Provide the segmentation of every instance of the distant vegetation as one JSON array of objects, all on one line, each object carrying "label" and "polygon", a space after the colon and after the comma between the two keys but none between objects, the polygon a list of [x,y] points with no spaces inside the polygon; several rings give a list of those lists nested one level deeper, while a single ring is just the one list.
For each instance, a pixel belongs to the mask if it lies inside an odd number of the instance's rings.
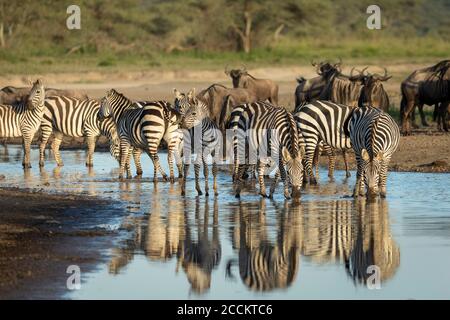
[{"label": "distant vegetation", "polygon": [[128,68],[178,67],[185,66],[207,68],[232,62],[245,62],[249,64],[289,64],[306,62],[313,58],[381,59],[390,58],[400,59],[447,58],[450,51],[450,2],[446,0],[381,0],[375,1],[382,9],[382,30],[370,30],[366,28],[366,7],[374,2],[370,0],[190,0],[185,1],[165,0],[123,0],[119,1],[91,0],[76,1],[81,9],[81,30],[67,30],[66,25],[68,2],[53,0],[28,0],[14,1],[0,0],[0,73],[30,73],[48,71],[69,71],[119,68],[124,66]]}]

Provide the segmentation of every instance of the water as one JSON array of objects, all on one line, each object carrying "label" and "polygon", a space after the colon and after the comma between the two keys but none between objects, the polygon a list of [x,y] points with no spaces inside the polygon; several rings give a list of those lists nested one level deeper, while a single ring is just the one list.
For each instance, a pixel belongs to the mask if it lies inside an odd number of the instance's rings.
[{"label": "water", "polygon": [[[219,197],[196,197],[192,175],[188,181],[186,198],[180,197],[180,185],[161,182],[156,185],[149,181],[153,172],[149,158],[143,156],[144,177],[139,181],[121,182],[116,179],[118,173],[117,166],[108,153],[96,152],[94,169],[88,170],[84,165],[85,151],[61,151],[66,167],[56,168],[53,159],[47,159],[45,171],[37,167],[38,150],[32,150],[32,169],[24,173],[21,167],[22,153],[20,148],[9,146],[7,155],[1,155],[1,174],[5,175],[2,185],[44,189],[53,192],[65,191],[102,197],[121,201],[123,210],[127,212],[126,218],[120,221],[105,221],[104,228],[127,230],[110,250],[111,261],[98,267],[95,272],[82,275],[82,290],[67,293],[65,298],[202,299],[351,299],[411,299],[450,299],[450,191],[449,174],[389,173],[387,199],[374,202],[356,201],[349,197],[354,183],[354,175],[345,182],[343,172],[337,170],[335,182],[328,182],[325,170],[321,170],[320,186],[306,189],[300,204],[284,201],[281,184],[273,201],[256,196],[255,187],[250,184],[244,191],[240,201],[233,197],[231,180],[224,170],[219,173]],[[167,172],[164,153],[161,160]],[[380,280],[379,290],[376,279]]]}]

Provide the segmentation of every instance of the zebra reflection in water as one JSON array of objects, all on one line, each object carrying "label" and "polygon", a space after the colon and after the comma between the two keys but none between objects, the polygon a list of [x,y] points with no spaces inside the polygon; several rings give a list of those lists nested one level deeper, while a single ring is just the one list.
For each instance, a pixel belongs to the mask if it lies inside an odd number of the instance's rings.
[{"label": "zebra reflection in water", "polygon": [[277,219],[277,236],[275,240],[270,240],[267,232],[266,215],[265,211],[266,207],[266,199],[261,199],[259,205],[259,213],[256,215],[248,212],[248,206],[239,206],[239,213],[232,229],[233,241],[234,248],[238,249],[238,261],[234,259],[228,261],[227,266],[227,276],[233,278],[232,270],[232,266],[237,263],[239,264],[239,274],[244,284],[250,289],[254,291],[270,291],[276,289],[280,289],[289,287],[297,277],[300,261],[300,252],[302,228],[301,219],[301,206],[294,203],[290,209],[288,202],[285,202],[285,208],[278,210]]},{"label": "zebra reflection in water", "polygon": [[[176,258],[177,262],[176,272],[183,270],[190,285],[190,291],[200,294],[205,292],[210,288],[212,271],[219,265],[221,257],[221,246],[219,237],[218,206],[217,198],[213,204],[213,211],[207,198],[202,204],[198,198],[195,202],[195,214],[194,221],[189,217],[189,213],[193,211],[186,199],[180,202],[177,198],[179,191],[173,186],[169,191],[168,201],[156,193],[152,201],[147,222],[144,218],[130,218],[124,222],[124,228],[133,229],[133,237],[125,242],[124,247],[115,249],[109,267],[110,273],[117,274],[132,261],[135,254],[142,252],[150,261],[167,262]],[[164,208],[170,208],[168,213],[164,214]],[[200,213],[203,205],[203,215]],[[211,222],[211,210],[213,212]]]}]

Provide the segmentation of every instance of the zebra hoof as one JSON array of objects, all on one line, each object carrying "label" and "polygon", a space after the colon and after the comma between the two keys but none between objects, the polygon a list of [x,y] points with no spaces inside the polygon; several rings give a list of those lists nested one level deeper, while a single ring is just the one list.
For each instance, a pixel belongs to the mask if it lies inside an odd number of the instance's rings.
[{"label": "zebra hoof", "polygon": [[165,183],[166,182],[168,181],[168,177],[167,176],[163,176],[162,179]]},{"label": "zebra hoof", "polygon": [[219,195],[217,191],[215,191],[214,194],[214,196],[218,196]]},{"label": "zebra hoof", "polygon": [[44,162],[42,161],[39,162],[39,167],[44,167]]},{"label": "zebra hoof", "polygon": [[170,177],[170,183],[173,184],[175,183],[175,178],[174,177]]},{"label": "zebra hoof", "polygon": [[31,164],[24,164],[26,163],[22,164],[22,165],[24,169],[28,169],[32,168]]},{"label": "zebra hoof", "polygon": [[262,192],[258,193],[264,198],[268,198],[267,194]]},{"label": "zebra hoof", "polygon": [[349,172],[346,173],[346,178],[347,178],[351,177],[351,173]]},{"label": "zebra hoof", "polygon": [[202,196],[203,194],[201,190],[197,190],[198,196]]},{"label": "zebra hoof", "polygon": [[181,196],[185,196],[185,191],[183,189],[181,192]]},{"label": "zebra hoof", "polygon": [[141,170],[137,170],[136,173],[137,176],[142,176],[143,175],[143,171]]},{"label": "zebra hoof", "polygon": [[93,167],[93,163],[86,163],[86,167]]},{"label": "zebra hoof", "polygon": [[205,192],[205,197],[209,197],[209,192]]},{"label": "zebra hoof", "polygon": [[142,178],[142,174],[138,174],[134,177],[137,179],[141,179]]},{"label": "zebra hoof", "polygon": [[240,194],[236,193],[235,195],[235,199],[236,198],[240,199]]}]

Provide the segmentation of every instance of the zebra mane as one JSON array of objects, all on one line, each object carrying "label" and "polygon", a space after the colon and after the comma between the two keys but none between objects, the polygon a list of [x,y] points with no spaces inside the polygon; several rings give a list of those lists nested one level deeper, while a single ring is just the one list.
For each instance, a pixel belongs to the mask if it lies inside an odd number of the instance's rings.
[{"label": "zebra mane", "polygon": [[373,123],[371,130],[371,152],[372,150],[371,160],[373,160],[374,154],[374,146],[375,138],[374,140],[375,135],[378,125],[380,119],[382,114],[378,109],[369,106],[368,108],[379,112]]},{"label": "zebra mane", "polygon": [[114,89],[111,89],[108,91],[106,96],[109,98],[115,98],[113,99],[118,100],[121,102],[125,102],[124,105],[127,105],[126,109],[131,108],[135,108],[135,104],[129,99],[123,95],[124,94],[118,92]]},{"label": "zebra mane", "polygon": [[299,139],[296,121],[291,113],[285,109],[283,110],[286,114],[287,119],[289,123],[290,134],[291,140],[291,148],[290,152],[291,152],[294,158],[298,156],[299,152]]}]

